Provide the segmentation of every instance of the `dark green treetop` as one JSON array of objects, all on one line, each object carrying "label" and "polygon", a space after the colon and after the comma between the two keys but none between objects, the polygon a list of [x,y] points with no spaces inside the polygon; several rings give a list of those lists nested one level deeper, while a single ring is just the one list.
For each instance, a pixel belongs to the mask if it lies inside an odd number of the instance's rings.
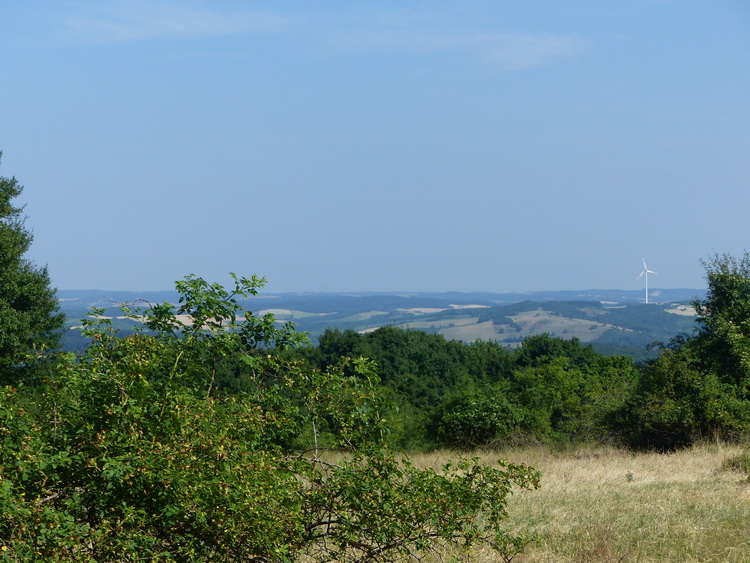
[{"label": "dark green treetop", "polygon": [[698,328],[695,333],[680,335],[661,350],[659,356],[646,366],[635,391],[620,414],[616,415],[624,435],[636,446],[663,449],[672,449],[690,444],[701,438],[709,438],[736,440],[746,436],[750,427],[750,254],[745,252],[739,258],[729,254],[715,254],[702,262],[706,272],[707,291],[705,299],[693,302],[698,319]]},{"label": "dark green treetop", "polygon": [[26,228],[22,207],[15,206],[12,201],[22,193],[23,188],[15,178],[0,177],[0,380],[9,383],[18,381],[28,374],[33,364],[34,351],[54,349],[59,346],[64,317],[60,311],[55,289],[50,286],[50,281],[46,267],[36,266],[25,257],[33,238],[31,232]]},{"label": "dark green treetop", "polygon": [[702,262],[706,270],[707,294],[705,299],[693,302],[699,318],[700,329],[694,344],[700,347],[701,355],[705,369],[715,372],[724,383],[736,386],[736,391],[747,397],[750,390],[750,255],[746,250],[740,258],[727,254],[716,254]]}]

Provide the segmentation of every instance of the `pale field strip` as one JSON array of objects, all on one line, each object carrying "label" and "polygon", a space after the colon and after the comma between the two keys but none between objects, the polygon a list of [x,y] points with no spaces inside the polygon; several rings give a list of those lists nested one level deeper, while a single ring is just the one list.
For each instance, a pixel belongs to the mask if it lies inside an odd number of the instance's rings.
[{"label": "pale field strip", "polygon": [[696,317],[696,313],[694,307],[689,305],[676,305],[671,308],[667,309],[666,308],[666,312],[679,315]]},{"label": "pale field strip", "polygon": [[439,334],[443,335],[447,339],[452,340],[473,341],[477,340],[490,341],[496,340],[499,336],[496,325],[491,321],[484,321],[484,322],[472,324],[467,323],[463,326],[459,323],[454,323],[455,326],[443,328],[439,330]]},{"label": "pale field strip", "polygon": [[275,318],[275,322],[280,323],[284,323],[289,322],[295,319],[300,319],[308,317],[332,315],[336,313],[331,312],[325,313],[316,313],[297,310],[276,308],[269,309],[265,309],[255,312],[253,316],[261,317],[271,313]]},{"label": "pale field strip", "polygon": [[443,308],[432,308],[426,307],[422,308],[416,307],[418,308],[397,308],[396,310],[401,312],[405,312],[417,314],[425,314],[436,313],[443,312],[449,309]]},{"label": "pale field strip", "polygon": [[450,304],[448,308],[432,308],[428,307],[404,308],[396,308],[397,311],[419,314],[426,314],[437,313],[453,309],[454,310],[485,308],[489,308],[489,305],[473,304],[460,305],[458,304]]},{"label": "pale field strip", "polygon": [[368,320],[374,317],[378,316],[387,315],[388,313],[384,311],[368,311],[366,312],[356,313],[339,319],[339,322],[355,322]]},{"label": "pale field strip", "polygon": [[547,333],[554,337],[570,338],[576,337],[583,342],[589,342],[598,338],[608,330],[619,327],[590,319],[574,319],[563,317],[541,310],[520,313],[509,317],[520,329],[508,324],[496,324],[491,321],[478,322],[478,318],[453,319],[449,321],[433,322],[412,322],[402,326],[406,328],[416,328],[421,329],[438,328],[438,333],[449,339],[468,341],[481,340],[496,340],[510,337],[515,338],[523,338],[532,334]]},{"label": "pale field strip", "polygon": [[438,327],[467,326],[476,326],[478,322],[478,318],[474,317],[470,317],[468,318],[457,318],[438,322],[434,321],[414,321],[397,325],[399,328],[420,329],[426,329]]},{"label": "pale field strip", "polygon": [[589,319],[573,319],[552,314],[541,310],[520,313],[509,317],[512,321],[521,326],[521,332],[526,334],[546,332],[553,336],[571,333],[584,341],[596,339],[609,329],[618,328],[613,325]]}]

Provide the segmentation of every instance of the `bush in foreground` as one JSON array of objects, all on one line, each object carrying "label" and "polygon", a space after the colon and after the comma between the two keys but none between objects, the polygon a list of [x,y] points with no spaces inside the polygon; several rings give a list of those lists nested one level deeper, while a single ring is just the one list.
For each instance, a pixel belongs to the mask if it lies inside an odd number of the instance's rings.
[{"label": "bush in foreground", "polygon": [[[406,556],[418,557],[449,544],[491,546],[499,559],[510,560],[531,539],[525,534],[509,534],[502,528],[511,487],[536,488],[539,475],[526,466],[501,464],[495,467],[467,459],[438,471],[417,469],[387,450],[383,445],[382,403],[371,362],[348,359],[323,371],[277,357],[276,350],[300,342],[290,325],[278,329],[270,315],[259,318],[241,309],[237,299],[257,292],[265,280],[236,278],[233,291],[191,276],[176,285],[182,296],[178,305],[163,304],[128,313],[143,320],[149,331],[118,339],[105,319],[90,319],[85,325],[92,342],[84,357],[63,356],[45,385],[33,388],[5,388],[0,400],[0,549],[7,560],[206,560],[291,561],[307,556],[319,561],[371,560],[384,561]],[[245,391],[231,393],[217,385],[230,365]],[[323,445],[348,452],[338,464],[323,459]]]}]

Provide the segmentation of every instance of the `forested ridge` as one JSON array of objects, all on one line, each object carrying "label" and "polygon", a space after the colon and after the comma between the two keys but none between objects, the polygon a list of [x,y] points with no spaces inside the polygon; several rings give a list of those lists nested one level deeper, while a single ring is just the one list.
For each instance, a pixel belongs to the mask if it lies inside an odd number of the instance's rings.
[{"label": "forested ridge", "polygon": [[0,559],[11,561],[87,560],[384,561],[420,558],[450,547],[486,546],[498,560],[510,561],[534,539],[530,531],[505,528],[507,501],[513,490],[538,488],[540,476],[532,467],[461,457],[434,470],[413,467],[408,453],[446,447],[466,452],[522,443],[557,444],[603,442],[639,449],[674,450],[706,438],[740,442],[750,430],[750,256],[715,255],[704,261],[708,293],[693,303],[698,328],[657,346],[655,359],[637,364],[631,356],[605,355],[576,338],[562,339],[543,334],[528,337],[514,350],[486,340],[467,343],[416,330],[389,326],[364,334],[351,330],[327,330],[315,346],[290,323],[278,323],[273,313],[255,314],[242,305],[266,286],[265,278],[233,275],[229,288],[191,274],[175,283],[176,301],[121,304],[120,314],[133,328],[125,335],[100,308],[80,320],[86,344],[80,352],[60,351],[61,316],[46,272],[23,257],[31,241],[18,208],[9,203],[22,192],[15,178],[0,181],[0,257],[5,258],[0,305]]},{"label": "forested ridge", "polygon": [[[330,294],[325,295],[263,294],[241,301],[244,307],[255,312],[273,312],[279,321],[293,321],[298,330],[309,333],[311,342],[316,344],[327,330],[369,332],[381,327],[411,328],[468,343],[478,340],[498,342],[505,346],[516,347],[527,337],[543,334],[590,343],[597,351],[612,355],[628,355],[639,361],[655,357],[646,347],[654,341],[667,342],[679,334],[692,331],[696,325],[687,296],[703,296],[699,290],[676,290],[672,292],[661,291],[664,302],[643,305],[643,296],[621,295],[616,291],[585,294],[572,301],[568,292],[534,294],[516,303],[497,303],[518,296],[505,294],[471,294],[360,295]],[[133,322],[121,316],[117,303],[145,300],[152,302],[175,301],[178,296],[173,292],[114,292],[69,290],[61,293],[61,307],[68,319],[63,344],[66,350],[79,351],[85,347],[86,341],[77,329],[91,306],[103,308],[105,315],[113,317],[113,323],[124,333],[133,329]],[[536,300],[547,295],[546,301]]]}]

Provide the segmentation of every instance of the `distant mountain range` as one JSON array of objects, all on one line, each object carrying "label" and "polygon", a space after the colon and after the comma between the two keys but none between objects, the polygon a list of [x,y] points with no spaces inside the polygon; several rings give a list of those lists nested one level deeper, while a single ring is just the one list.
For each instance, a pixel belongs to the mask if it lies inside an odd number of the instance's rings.
[{"label": "distant mountain range", "polygon": [[[441,334],[447,338],[469,342],[477,340],[493,340],[508,346],[516,346],[528,335],[544,333],[563,338],[575,338],[593,345],[602,352],[628,354],[640,360],[647,357],[647,345],[655,341],[666,342],[680,333],[693,331],[696,319],[690,301],[705,297],[705,289],[650,289],[648,306],[642,290],[596,290],[513,293],[459,292],[429,293],[420,292],[398,293],[353,292],[349,293],[296,293],[264,294],[248,299],[244,305],[256,314],[273,313],[280,322],[292,321],[300,331],[308,332],[313,342],[327,329],[353,330],[365,333],[387,325]],[[146,306],[150,303],[175,302],[179,296],[173,291],[141,292],[78,290],[61,290],[58,294],[70,328],[66,336],[66,349],[80,349],[85,343],[77,328],[93,307],[103,308],[116,327],[127,333],[132,330],[133,321],[121,318],[120,304],[133,303]]]}]

